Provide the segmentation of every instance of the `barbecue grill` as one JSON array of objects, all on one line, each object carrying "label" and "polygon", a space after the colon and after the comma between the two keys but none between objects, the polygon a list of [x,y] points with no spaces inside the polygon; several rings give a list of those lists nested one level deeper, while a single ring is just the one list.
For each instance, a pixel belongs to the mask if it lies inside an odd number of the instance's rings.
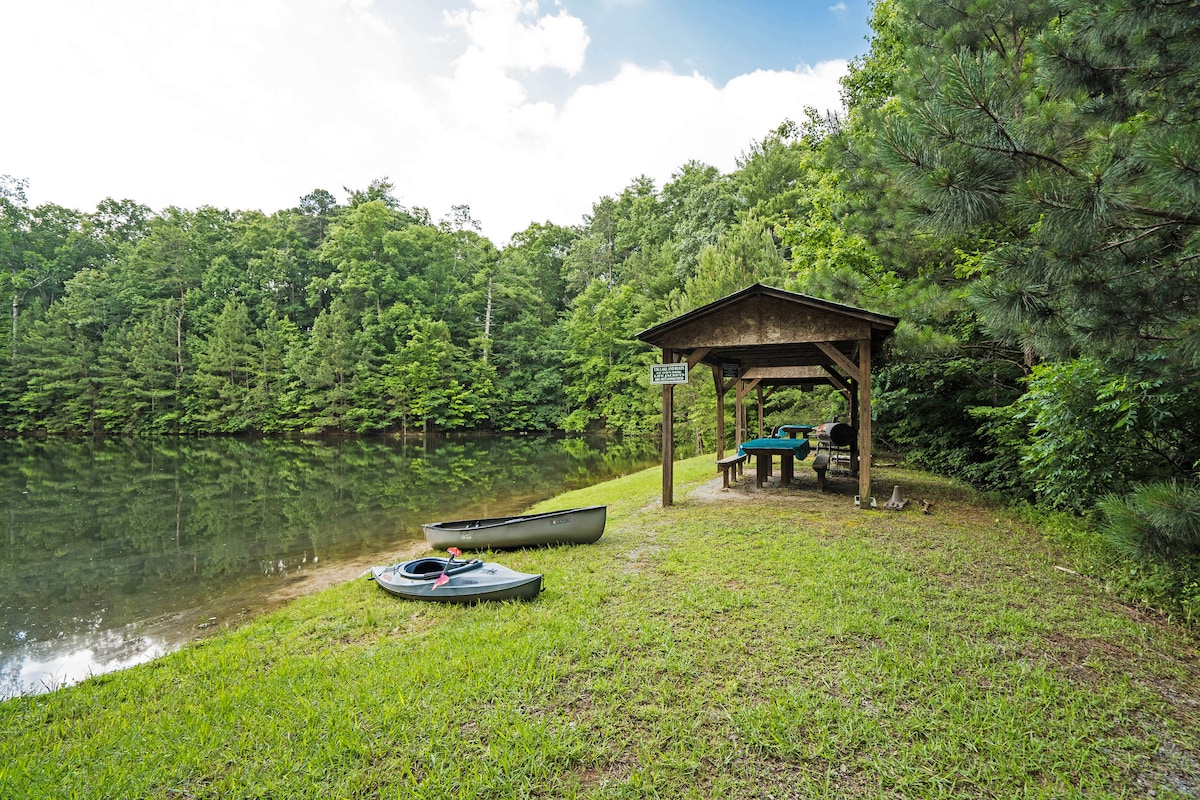
[{"label": "barbecue grill", "polygon": [[849,448],[855,441],[855,430],[850,425],[834,420],[819,424],[814,431],[819,448],[823,445],[828,449],[840,449]]},{"label": "barbecue grill", "polygon": [[815,454],[828,453],[830,466],[841,465],[841,469],[845,469],[852,473],[855,471],[852,455],[856,450],[857,437],[855,428],[845,423],[834,420],[821,423],[812,431],[816,441]]}]

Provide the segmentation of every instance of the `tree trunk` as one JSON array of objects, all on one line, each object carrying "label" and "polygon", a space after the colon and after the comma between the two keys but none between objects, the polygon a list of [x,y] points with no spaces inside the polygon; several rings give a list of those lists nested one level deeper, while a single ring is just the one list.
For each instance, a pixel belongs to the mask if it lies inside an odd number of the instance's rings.
[{"label": "tree trunk", "polygon": [[21,298],[18,294],[16,287],[17,277],[17,257],[18,253],[14,236],[12,244],[12,258],[11,265],[13,293],[12,298],[11,321],[10,356],[10,361],[15,363],[16,344],[17,338],[19,310]]},{"label": "tree trunk", "polygon": [[15,362],[15,357],[18,326],[19,304],[19,297],[14,290],[12,297],[11,320],[10,357],[10,361]]},{"label": "tree trunk", "polygon": [[492,301],[493,279],[489,277],[483,339],[482,348],[482,359],[484,364],[488,364],[491,344],[491,337],[490,333],[492,314]]},{"label": "tree trunk", "polygon": [[185,312],[185,294],[181,288],[181,302],[179,312],[177,316],[176,335],[177,335],[176,350],[176,377],[181,379],[183,372],[183,354],[182,331]]}]

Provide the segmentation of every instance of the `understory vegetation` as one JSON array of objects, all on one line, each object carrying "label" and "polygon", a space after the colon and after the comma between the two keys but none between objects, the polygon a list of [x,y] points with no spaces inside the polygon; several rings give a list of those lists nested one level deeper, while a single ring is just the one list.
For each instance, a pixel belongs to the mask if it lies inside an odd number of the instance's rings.
[{"label": "understory vegetation", "polygon": [[[0,330],[0,430],[19,434],[360,433],[462,430],[523,431],[611,429],[639,436],[657,432],[660,406],[645,376],[656,355],[634,337],[641,330],[758,281],[901,318],[878,374],[875,433],[914,464],[1020,502],[1077,515],[1133,569],[1154,575],[1172,613],[1193,614],[1200,601],[1200,526],[1191,523],[1200,457],[1200,58],[1200,2],[1012,0],[877,0],[869,52],[854,62],[843,84],[844,111],[826,116],[804,109],[747,146],[728,175],[707,164],[687,161],[662,185],[638,175],[616,196],[600,197],[578,226],[534,222],[501,247],[487,240],[465,204],[437,222],[423,208],[401,206],[386,178],[347,191],[344,201],[319,188],[277,213],[212,208],[152,210],[132,199],[108,199],[89,212],[27,203],[25,178],[0,179],[0,291],[11,314]],[[702,381],[677,392],[679,439],[712,450],[715,435],[714,388]],[[768,413],[823,418],[840,410],[837,396],[778,392]]]},{"label": "understory vegetation", "polygon": [[150,663],[49,693],[0,703],[0,792],[4,797],[291,798],[710,798],[1194,797],[1200,789],[1200,677],[1194,633],[1114,600],[1083,557],[958,484],[908,469],[880,468],[881,480],[933,505],[929,515],[912,502],[901,512],[858,510],[851,501],[857,482],[831,476],[828,494],[817,494],[809,474],[802,489],[715,489],[711,455],[677,463],[677,505],[659,507],[660,471],[653,469],[559,497],[537,509],[608,504],[608,529],[596,545],[506,552],[500,560],[513,568],[544,573],[546,589],[536,601],[462,607],[400,601],[363,579],[292,602],[281,610]]}]

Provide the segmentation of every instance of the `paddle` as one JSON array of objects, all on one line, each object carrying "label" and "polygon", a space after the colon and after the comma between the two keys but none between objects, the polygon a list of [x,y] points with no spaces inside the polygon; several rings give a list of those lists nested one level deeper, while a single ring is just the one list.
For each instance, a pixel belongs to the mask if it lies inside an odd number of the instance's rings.
[{"label": "paddle", "polygon": [[461,555],[461,550],[456,547],[451,547],[447,549],[450,557],[446,562],[440,575],[436,578],[430,591],[436,590],[437,587],[449,582],[450,578],[446,573],[452,564],[455,557]]}]

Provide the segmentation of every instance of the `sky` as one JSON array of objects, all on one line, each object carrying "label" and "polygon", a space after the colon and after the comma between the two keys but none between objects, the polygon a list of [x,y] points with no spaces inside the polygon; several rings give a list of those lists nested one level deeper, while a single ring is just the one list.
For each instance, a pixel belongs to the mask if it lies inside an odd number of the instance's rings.
[{"label": "sky", "polygon": [[463,204],[497,246],[535,221],[576,226],[603,195],[616,196],[638,176],[649,176],[660,189],[687,161],[696,160],[730,173],[741,155],[786,119],[803,120],[805,108],[838,109],[839,82],[850,60],[868,52],[870,0],[439,0],[3,0],[0,15],[9,69],[0,124],[0,174],[27,180],[29,204],[53,203],[89,212],[104,198],[131,199],[155,209],[215,207],[270,212],[292,207],[315,188],[329,190],[341,201],[378,178],[388,178],[401,205],[426,209],[436,222]]}]

